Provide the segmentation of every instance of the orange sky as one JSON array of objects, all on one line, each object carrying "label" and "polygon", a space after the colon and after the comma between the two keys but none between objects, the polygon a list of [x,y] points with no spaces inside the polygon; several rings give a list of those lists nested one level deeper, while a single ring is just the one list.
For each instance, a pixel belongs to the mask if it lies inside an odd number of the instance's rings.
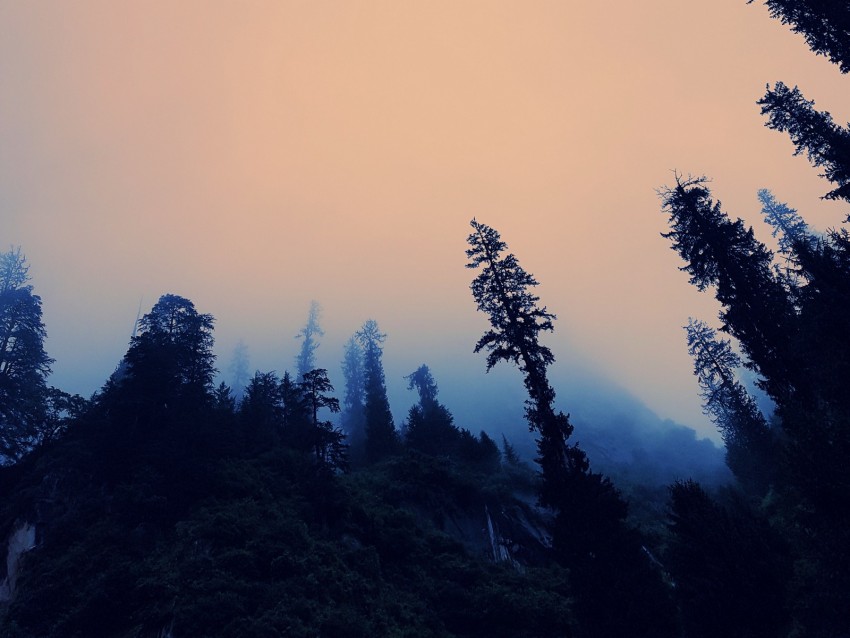
[{"label": "orange sky", "polygon": [[768,81],[797,84],[840,122],[849,119],[847,78],[759,7],[740,0],[647,0],[617,3],[458,1],[93,2],[42,3],[0,0],[0,244],[22,246],[32,265],[33,283],[43,299],[56,385],[86,395],[98,387],[124,352],[140,298],[147,310],[164,291],[186,296],[217,318],[217,337],[224,367],[237,338],[247,342],[255,368],[281,370],[290,365],[311,298],[323,303],[327,333],[318,362],[337,374],[342,342],[370,316],[390,335],[386,347],[388,384],[427,361],[438,376],[461,375],[469,385],[483,383],[484,361],[470,351],[485,326],[469,295],[463,250],[471,216],[498,228],[523,265],[542,282],[538,293],[559,318],[550,344],[565,370],[580,360],[630,390],[656,412],[710,433],[702,415],[681,328],[690,314],[713,320],[717,310],[710,297],[692,290],[661,233],[666,227],[654,189],[672,181],[672,170],[709,175],[726,209],[760,227],[755,192],[766,186],[821,228],[840,222],[843,207],[817,200],[828,188],[782,135],[765,129],[756,102]]}]

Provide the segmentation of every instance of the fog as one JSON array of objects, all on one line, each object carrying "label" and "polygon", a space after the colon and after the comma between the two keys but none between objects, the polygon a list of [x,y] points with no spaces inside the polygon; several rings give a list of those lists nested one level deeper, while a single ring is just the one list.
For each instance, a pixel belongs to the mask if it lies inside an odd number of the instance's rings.
[{"label": "fog", "polygon": [[[370,317],[388,334],[384,366],[397,426],[413,399],[402,378],[424,362],[432,368],[445,402],[463,428],[522,433],[522,383],[509,368],[484,373],[484,360],[471,350],[487,324],[471,300],[463,248],[471,216],[497,228],[526,269],[539,278],[541,299],[559,318],[549,342],[558,362],[552,376],[560,407],[574,415],[577,439],[584,441],[598,424],[619,424],[626,440],[633,422],[660,429],[668,419],[718,440],[701,411],[682,330],[690,314],[712,320],[718,311],[711,298],[692,289],[660,232],[665,229],[655,189],[673,180],[672,170],[707,174],[728,211],[758,225],[756,189],[768,186],[822,228],[842,218],[841,206],[817,200],[825,188],[784,137],[764,129],[755,101],[768,81],[797,82],[845,121],[834,70],[761,8],[732,0],[705,5],[651,0],[610,13],[604,5],[483,3],[215,3],[75,3],[44,8],[32,3],[0,2],[0,242],[21,246],[29,258],[35,291],[42,296],[55,386],[87,396],[99,388],[126,350],[139,304],[147,311],[164,292],[180,294],[215,316],[219,366],[224,372],[238,340],[248,345],[253,370],[291,370],[310,299],[322,302],[325,334],[316,357],[339,388],[342,343]],[[600,459],[617,446],[596,442]]]}]

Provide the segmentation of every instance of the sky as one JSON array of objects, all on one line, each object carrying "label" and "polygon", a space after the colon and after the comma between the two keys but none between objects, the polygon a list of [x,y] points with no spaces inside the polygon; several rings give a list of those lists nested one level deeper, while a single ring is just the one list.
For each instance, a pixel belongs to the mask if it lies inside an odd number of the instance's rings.
[{"label": "sky", "polygon": [[820,229],[839,224],[847,212],[842,205],[818,200],[829,188],[785,137],[764,127],[756,102],[768,82],[795,85],[841,123],[850,119],[848,80],[758,5],[739,0],[647,0],[617,3],[465,1],[129,1],[36,2],[0,0],[0,247],[21,246],[31,265],[32,285],[43,300],[48,352],[55,360],[51,384],[86,396],[99,388],[126,350],[138,308],[147,311],[163,293],[180,294],[216,317],[217,352],[224,377],[236,342],[246,342],[254,369],[291,370],[311,299],[322,303],[325,335],[316,357],[340,389],[342,345],[367,318],[375,318],[387,335],[384,360],[397,423],[403,419],[404,375],[428,362],[449,405],[522,401],[522,387],[504,394],[495,382],[511,372],[485,373],[484,357],[471,351],[488,324],[472,302],[464,251],[471,217],[497,228],[523,266],[542,283],[536,291],[559,320],[547,343],[556,355],[555,384],[595,380],[625,389],[657,414],[711,435],[714,429],[702,413],[682,330],[690,315],[716,322],[717,304],[688,285],[678,258],[659,234],[667,228],[656,191],[680,174],[707,175],[728,213],[745,218],[769,244],[769,234],[759,219],[756,191],[766,186]]}]

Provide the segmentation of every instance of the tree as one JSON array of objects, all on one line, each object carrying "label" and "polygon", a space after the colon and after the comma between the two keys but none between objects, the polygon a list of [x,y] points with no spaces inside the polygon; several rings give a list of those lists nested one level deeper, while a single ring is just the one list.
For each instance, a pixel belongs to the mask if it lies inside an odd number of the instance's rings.
[{"label": "tree", "polygon": [[419,403],[411,407],[408,416],[406,432],[406,444],[412,448],[431,455],[451,455],[456,451],[460,434],[454,423],[453,417],[447,408],[437,401],[438,388],[428,366],[424,364],[406,378],[409,382],[408,389],[417,391],[419,395]]},{"label": "tree", "polygon": [[577,612],[584,623],[588,637],[673,635],[672,616],[668,592],[642,552],[639,536],[625,524],[627,505],[608,478],[592,472],[586,454],[577,446],[566,443],[573,430],[567,415],[554,410],[555,393],[547,380],[547,366],[555,360],[549,348],[539,343],[540,332],[553,331],[554,315],[538,305],[539,298],[530,291],[539,283],[522,268],[514,254],[502,255],[507,247],[496,230],[472,219],[473,232],[468,237],[468,268],[481,270],[470,286],[479,310],[487,314],[491,327],[476,344],[475,351],[488,350],[487,370],[502,360],[515,363],[522,373],[528,396],[525,413],[530,429],[537,432],[538,463],[541,469],[540,503],[554,512],[553,543],[558,560],[570,569],[575,590]]},{"label": "tree", "polygon": [[380,332],[377,322],[371,319],[366,321],[356,336],[363,352],[365,437],[364,446],[366,460],[372,462],[382,459],[398,450],[398,439],[388,401],[382,359],[382,347],[387,335]]},{"label": "tree", "polygon": [[673,250],[677,251],[686,264],[680,269],[691,275],[690,282],[701,291],[714,286],[716,297],[723,307],[720,313],[721,329],[738,339],[747,358],[746,365],[761,375],[759,383],[777,403],[785,399],[797,384],[796,367],[790,346],[794,311],[788,292],[774,274],[771,252],[754,238],[753,228],[745,228],[742,220],[731,221],[721,207],[720,202],[714,203],[704,177],[683,179],[676,175],[676,187],[662,189],[663,210],[669,215],[670,232],[661,235],[671,240]]},{"label": "tree", "polygon": [[240,405],[239,413],[243,434],[250,450],[260,450],[267,449],[280,440],[284,421],[283,391],[280,380],[274,372],[262,373],[258,371],[251,379],[246,388]]},{"label": "tree", "polygon": [[321,307],[317,301],[312,301],[309,312],[307,321],[305,325],[295,338],[299,339],[303,339],[299,353],[296,359],[296,365],[297,375],[300,380],[307,373],[315,368],[315,351],[319,345],[317,338],[323,336],[324,332],[320,325]]},{"label": "tree", "polygon": [[[791,25],[792,31],[803,35],[808,45],[816,54],[825,56],[840,67],[842,73],[848,73],[850,69],[850,7],[846,2],[827,0],[765,0],[771,16],[785,24]],[[748,0],[749,5],[754,0]]]},{"label": "tree", "polygon": [[703,410],[721,432],[726,448],[727,464],[741,483],[750,491],[762,496],[766,493],[775,476],[777,459],[777,444],[767,422],[753,399],[736,379],[734,371],[741,366],[741,359],[733,352],[729,340],[717,340],[715,331],[703,322],[690,319],[686,328],[689,353],[694,360],[694,373],[698,378],[703,404]]},{"label": "tree", "polygon": [[786,203],[778,202],[769,189],[760,189],[757,194],[759,200],[762,205],[762,213],[766,221],[772,228],[772,236],[778,239],[779,252],[790,259],[796,251],[795,246],[801,243],[812,245],[817,242],[805,221],[795,209],[789,207]]},{"label": "tree", "polygon": [[766,95],[757,103],[762,106],[761,113],[769,118],[765,126],[775,130],[788,133],[795,147],[795,155],[805,153],[813,166],[823,168],[822,176],[837,186],[823,197],[827,199],[841,199],[850,202],[850,130],[835,123],[829,112],[821,112],[814,109],[814,102],[806,99],[797,87],[791,89],[781,82],[777,82],[773,89],[768,88]]},{"label": "tree", "polygon": [[[776,492],[762,506],[772,508],[770,522],[792,547],[795,573],[785,581],[796,635],[839,636],[850,626],[850,610],[845,603],[850,595],[850,561],[846,549],[850,542],[850,518],[844,503],[850,502],[850,397],[847,391],[850,369],[850,236],[846,229],[830,230],[821,236],[811,236],[798,213],[768,197],[761,198],[766,218],[780,237],[780,252],[792,268],[773,277],[770,253],[744,229],[741,220],[732,223],[712,201],[703,179],[682,181],[677,178],[677,188],[663,191],[666,212],[670,213],[672,232],[666,235],[683,258],[693,283],[702,290],[712,285],[722,306],[723,330],[738,339],[745,365],[760,374],[759,384],[774,400],[779,431],[774,466]],[[834,187],[823,197],[850,201],[850,129],[836,124],[829,112],[816,110],[800,90],[778,82],[758,101],[769,128],[789,134],[797,155],[804,154]],[[804,35],[813,52],[827,56],[845,73],[850,71],[850,7],[847,3],[816,0],[766,0],[771,14]],[[734,414],[739,394],[727,391],[722,410]]]},{"label": "tree", "polygon": [[476,343],[475,352],[487,349],[487,371],[502,360],[514,363],[524,375],[524,384],[529,395],[525,412],[530,429],[540,434],[537,444],[543,481],[541,501],[546,506],[557,507],[560,491],[569,474],[588,471],[589,467],[585,454],[575,446],[567,446],[567,440],[573,430],[567,415],[555,411],[553,405],[555,394],[547,379],[547,366],[555,361],[550,349],[539,343],[539,333],[552,331],[555,315],[538,306],[539,298],[530,291],[539,283],[521,267],[513,254],[502,256],[507,247],[496,230],[473,219],[470,223],[474,231],[467,239],[470,247],[466,252],[469,262],[466,268],[482,270],[470,286],[479,311],[487,313],[491,327]]},{"label": "tree", "polygon": [[214,319],[210,314],[199,314],[190,300],[173,294],[161,296],[151,311],[139,321],[139,333],[132,338],[130,348],[125,356],[126,374],[118,383],[121,395],[135,407],[135,421],[155,421],[180,412],[196,413],[199,407],[211,402],[215,371],[212,334]]},{"label": "tree", "polygon": [[344,346],[344,358],[342,362],[342,369],[345,380],[345,389],[341,416],[342,428],[348,437],[350,444],[358,453],[362,451],[365,439],[365,377],[363,357],[364,353],[356,336],[352,336]]},{"label": "tree", "polygon": [[0,254],[0,464],[13,463],[42,441],[51,427],[47,412],[48,391],[46,383],[53,361],[44,350],[45,329],[42,319],[41,298],[33,293],[25,257],[19,247]]},{"label": "tree", "polygon": [[300,387],[311,416],[313,446],[316,462],[321,466],[334,470],[347,470],[347,447],[343,442],[345,437],[342,431],[334,427],[329,420],[320,420],[318,414],[321,409],[326,408],[332,413],[338,413],[340,409],[339,400],[327,394],[335,390],[327,377],[327,370],[321,368],[312,370],[304,374]]},{"label": "tree", "polygon": [[250,380],[250,360],[247,347],[241,339],[235,347],[231,359],[229,368],[231,375],[231,387],[236,401],[240,401]]}]

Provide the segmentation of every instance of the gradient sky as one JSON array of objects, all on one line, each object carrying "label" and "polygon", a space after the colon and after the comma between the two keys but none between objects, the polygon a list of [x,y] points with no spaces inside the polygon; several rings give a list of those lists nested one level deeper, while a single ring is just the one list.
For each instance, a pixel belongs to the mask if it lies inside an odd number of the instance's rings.
[{"label": "gradient sky", "polygon": [[661,233],[666,227],[655,189],[673,181],[672,171],[708,175],[728,212],[746,218],[769,241],[758,218],[757,188],[768,187],[821,228],[840,223],[846,207],[817,199],[828,189],[784,136],[764,128],[756,102],[769,82],[797,84],[840,122],[850,120],[848,80],[760,7],[741,0],[649,0],[618,2],[383,1],[153,2],[0,0],[0,246],[20,245],[29,258],[35,289],[43,297],[49,354],[56,359],[52,384],[87,395],[99,387],[124,353],[140,300],[145,311],[165,292],[181,294],[215,317],[220,366],[225,367],[238,338],[249,346],[253,368],[290,369],[311,298],[323,304],[326,335],[317,357],[340,388],[341,344],[370,316],[386,331],[387,381],[394,388],[424,360],[438,379],[488,393],[483,357],[470,351],[487,324],[472,302],[464,252],[470,217],[497,227],[521,263],[542,282],[537,292],[559,319],[549,342],[565,375],[590,369],[631,391],[657,413],[709,433],[713,430],[701,412],[682,328],[690,314],[712,320],[718,311],[711,297],[692,290]]}]

